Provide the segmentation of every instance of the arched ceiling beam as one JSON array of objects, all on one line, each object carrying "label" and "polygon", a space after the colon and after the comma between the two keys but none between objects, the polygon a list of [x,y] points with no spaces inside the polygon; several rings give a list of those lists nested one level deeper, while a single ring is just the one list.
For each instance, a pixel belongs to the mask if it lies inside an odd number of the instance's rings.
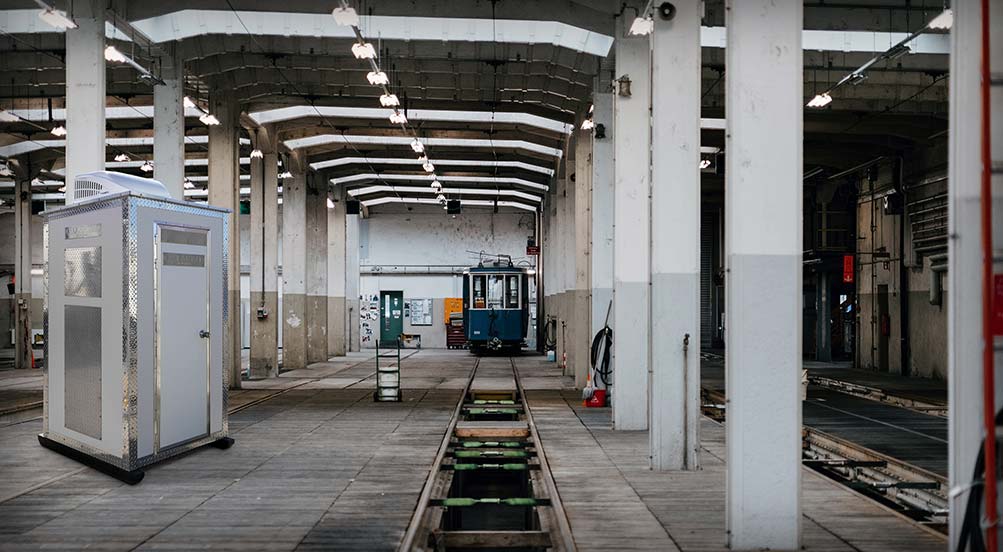
[{"label": "arched ceiling beam", "polygon": [[[464,176],[439,175],[437,179],[441,182],[455,182],[489,184],[497,186],[501,184],[507,184],[545,192],[549,190],[549,186],[519,178],[508,177]],[[432,179],[430,176],[414,174],[356,174],[351,176],[328,179],[333,185],[346,185],[356,183],[372,181],[406,181],[431,183]]]},{"label": "arched ceiling beam", "polygon": [[[436,159],[434,164],[438,167],[454,167],[458,166],[484,168],[509,168],[520,169],[551,176],[555,173],[553,169],[533,164],[516,161],[502,161],[467,159]],[[318,170],[355,165],[400,165],[421,167],[422,162],[415,158],[348,157],[339,158],[311,163],[313,169]]]},{"label": "arched ceiling beam", "polygon": [[[480,148],[484,149],[503,148],[519,149],[546,155],[559,159],[563,154],[562,150],[522,140],[459,139],[447,138],[420,138],[426,146],[434,151],[436,147]],[[375,136],[353,135],[323,134],[284,141],[285,146],[292,149],[310,148],[332,144],[357,145],[383,145],[406,146],[412,142],[413,138],[405,136]],[[433,161],[436,156],[432,155]]]}]

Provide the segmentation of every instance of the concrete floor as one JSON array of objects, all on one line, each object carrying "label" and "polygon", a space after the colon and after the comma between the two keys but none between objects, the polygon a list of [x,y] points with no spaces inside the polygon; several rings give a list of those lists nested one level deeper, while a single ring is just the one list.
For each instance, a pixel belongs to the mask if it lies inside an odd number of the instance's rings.
[{"label": "concrete floor", "polygon": [[[132,488],[40,447],[35,439],[42,421],[0,422],[0,550],[69,549],[189,549],[198,548],[291,550],[295,549],[392,550],[401,538],[456,401],[475,359],[465,351],[424,350],[412,352],[402,361],[403,403],[372,403],[375,365],[370,353],[353,354],[267,380],[246,383],[230,406],[241,406],[274,393],[274,397],[248,406],[229,418],[236,445],[227,451],[207,449],[151,467],[142,483]],[[706,419],[703,424],[703,471],[686,473],[658,473],[647,470],[647,432],[613,432],[609,427],[609,409],[583,409],[572,381],[540,356],[526,356],[515,359],[580,549],[724,550],[724,428]],[[945,541],[808,470],[804,471],[804,541],[807,550],[943,550]],[[0,391],[28,389],[38,381],[38,374],[0,373]]]}]

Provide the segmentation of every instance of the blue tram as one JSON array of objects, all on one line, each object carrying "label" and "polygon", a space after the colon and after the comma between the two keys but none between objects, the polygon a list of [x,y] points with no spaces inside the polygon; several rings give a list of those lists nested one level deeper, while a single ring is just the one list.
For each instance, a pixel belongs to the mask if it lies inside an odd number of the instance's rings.
[{"label": "blue tram", "polygon": [[470,351],[478,354],[488,351],[518,350],[524,346],[529,320],[529,275],[526,269],[514,266],[508,259],[488,263],[482,262],[466,271],[463,278],[463,308],[464,330]]}]

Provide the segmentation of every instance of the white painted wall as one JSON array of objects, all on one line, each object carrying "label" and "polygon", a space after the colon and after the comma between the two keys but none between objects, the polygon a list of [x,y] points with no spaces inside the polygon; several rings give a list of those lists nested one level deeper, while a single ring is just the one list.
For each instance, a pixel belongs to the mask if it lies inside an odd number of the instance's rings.
[{"label": "white painted wall", "polygon": [[[368,266],[377,265],[391,271],[391,267],[409,266],[408,270],[436,266],[472,266],[477,264],[478,255],[467,251],[509,254],[517,264],[525,260],[535,265],[535,258],[525,257],[526,240],[533,234],[534,214],[511,213],[469,212],[454,216],[441,213],[381,213],[360,221],[360,262],[364,271]],[[365,274],[361,275],[360,294],[364,297],[378,296],[382,290],[402,290],[406,304],[412,298],[433,298],[433,326],[412,326],[405,316],[405,333],[421,334],[423,348],[445,347],[445,327],[443,315],[443,298],[462,297],[462,276],[447,274]],[[376,345],[371,341],[363,344],[363,348]]]}]

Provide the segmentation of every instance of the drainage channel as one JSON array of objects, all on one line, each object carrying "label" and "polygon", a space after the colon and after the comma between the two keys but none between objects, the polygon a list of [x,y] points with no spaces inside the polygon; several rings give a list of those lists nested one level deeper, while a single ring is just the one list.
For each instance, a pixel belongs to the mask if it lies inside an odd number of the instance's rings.
[{"label": "drainage channel", "polygon": [[398,550],[403,551],[503,551],[576,550],[568,523],[514,365],[511,359],[487,358],[478,360],[453,415],[407,532]]}]

